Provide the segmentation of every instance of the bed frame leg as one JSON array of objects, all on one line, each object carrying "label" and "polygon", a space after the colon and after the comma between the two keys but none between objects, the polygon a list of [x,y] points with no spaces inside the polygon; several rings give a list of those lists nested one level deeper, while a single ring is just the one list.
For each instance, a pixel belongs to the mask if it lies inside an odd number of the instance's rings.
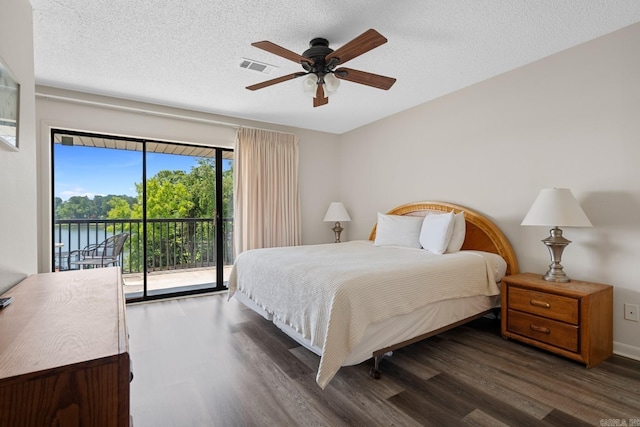
[{"label": "bed frame leg", "polygon": [[374,356],[374,367],[370,369],[370,376],[375,379],[380,379],[380,371],[379,366],[380,362],[384,357],[388,357],[392,356],[393,352],[394,351],[388,351],[388,352]]},{"label": "bed frame leg", "polygon": [[370,376],[374,379],[380,379],[380,374],[379,365],[380,361],[384,356],[385,355],[374,356],[374,367],[370,369]]}]

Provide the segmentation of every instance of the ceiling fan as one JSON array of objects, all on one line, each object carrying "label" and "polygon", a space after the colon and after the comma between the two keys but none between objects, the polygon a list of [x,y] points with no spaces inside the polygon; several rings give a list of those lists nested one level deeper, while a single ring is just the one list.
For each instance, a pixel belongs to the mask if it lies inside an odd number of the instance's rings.
[{"label": "ceiling fan", "polygon": [[328,103],[328,95],[334,92],[339,84],[339,79],[353,82],[385,90],[390,89],[397,79],[371,73],[343,67],[337,69],[336,67],[387,42],[386,38],[373,29],[369,29],[359,36],[355,38],[336,50],[329,48],[329,41],[323,38],[315,38],[310,41],[310,48],[300,55],[268,41],[262,41],[251,43],[254,46],[302,65],[305,71],[293,73],[246,87],[250,90],[256,90],[299,77],[306,76],[304,83],[305,90],[310,91],[314,94],[313,106],[318,107]]}]

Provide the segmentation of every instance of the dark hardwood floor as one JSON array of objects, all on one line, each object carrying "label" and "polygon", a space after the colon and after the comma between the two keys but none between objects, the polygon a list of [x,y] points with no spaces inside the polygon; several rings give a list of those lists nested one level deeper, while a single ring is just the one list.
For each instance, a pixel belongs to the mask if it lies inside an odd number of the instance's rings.
[{"label": "dark hardwood floor", "polygon": [[563,426],[640,425],[640,362],[616,356],[591,369],[554,355],[500,337],[498,320],[482,319],[397,351],[381,363],[382,379],[373,381],[367,374],[373,362],[342,368],[326,389],[322,391],[314,381],[319,357],[298,345],[269,322],[234,300],[228,301],[225,294],[127,306],[127,313],[134,378],[131,387],[131,411],[135,427],[161,426],[445,426],[465,424],[488,426]]}]

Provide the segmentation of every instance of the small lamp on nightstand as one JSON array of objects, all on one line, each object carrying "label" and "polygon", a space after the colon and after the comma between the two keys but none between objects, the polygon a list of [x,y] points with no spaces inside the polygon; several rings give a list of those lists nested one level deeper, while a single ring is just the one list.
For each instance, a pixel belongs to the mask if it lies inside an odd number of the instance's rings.
[{"label": "small lamp on nightstand", "polygon": [[550,231],[550,236],[541,241],[547,246],[551,256],[551,263],[547,272],[543,277],[544,280],[563,283],[571,281],[564,272],[561,263],[561,257],[564,249],[571,241],[562,236],[562,230],[558,227],[592,227],[591,223],[586,215],[569,189],[558,188],[542,189],[521,224],[531,226],[548,226],[553,227]]},{"label": "small lamp on nightstand", "polygon": [[332,230],[334,231],[335,235],[335,243],[340,243],[340,235],[343,230],[343,227],[341,227],[340,222],[347,222],[351,220],[351,219],[345,208],[341,202],[332,202],[329,207],[326,213],[323,222],[336,222]]}]

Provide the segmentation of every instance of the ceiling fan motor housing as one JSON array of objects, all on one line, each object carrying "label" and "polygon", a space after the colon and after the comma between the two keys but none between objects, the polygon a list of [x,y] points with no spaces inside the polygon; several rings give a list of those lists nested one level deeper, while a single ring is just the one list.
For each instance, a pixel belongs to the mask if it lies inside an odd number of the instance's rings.
[{"label": "ceiling fan motor housing", "polygon": [[301,55],[307,58],[311,59],[315,61],[319,59],[323,59],[329,54],[333,52],[333,49],[329,48],[329,40],[322,38],[315,38],[310,41],[309,45],[310,47]]},{"label": "ceiling fan motor housing", "polygon": [[309,64],[302,61],[302,65],[306,71],[318,75],[320,84],[323,76],[331,72],[336,65],[338,61],[331,60],[328,64],[324,58],[335,50],[329,48],[329,40],[322,38],[314,38],[309,42],[310,47],[301,55],[312,60],[314,64]]}]

